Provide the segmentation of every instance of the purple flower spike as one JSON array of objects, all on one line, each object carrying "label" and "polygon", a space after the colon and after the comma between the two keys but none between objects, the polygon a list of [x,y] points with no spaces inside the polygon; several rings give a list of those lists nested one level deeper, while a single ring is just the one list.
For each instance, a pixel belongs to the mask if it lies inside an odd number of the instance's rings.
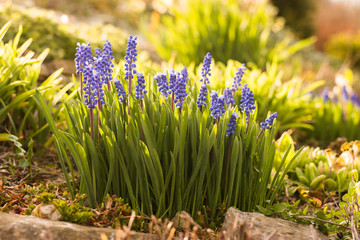
[{"label": "purple flower spike", "polygon": [[357,94],[354,92],[351,97],[351,99],[352,103],[358,106],[359,108],[360,106],[360,100]]},{"label": "purple flower spike", "polygon": [[327,87],[325,87],[322,93],[323,101],[325,102],[330,101],[329,94],[329,88]]},{"label": "purple flower spike", "polygon": [[112,80],[112,76],[113,70],[111,69],[115,66],[114,65],[112,62],[112,61],[114,58],[112,49],[111,44],[107,39],[106,42],[104,44],[103,52],[104,70],[104,74],[103,79],[105,80],[105,84],[109,84],[107,83]]},{"label": "purple flower spike", "polygon": [[236,112],[233,112],[231,116],[229,121],[228,128],[226,131],[226,135],[229,136],[234,134],[235,133],[236,121],[238,116],[237,116]]},{"label": "purple flower spike", "polygon": [[184,67],[181,71],[181,73],[183,76],[186,83],[188,83],[189,78],[188,73],[186,66],[184,66]]},{"label": "purple flower spike", "polygon": [[148,93],[147,92],[145,89],[144,91],[145,87],[145,82],[144,75],[141,73],[137,73],[137,83],[135,93],[135,99],[137,99],[138,100],[139,98],[144,99],[144,94]]},{"label": "purple flower spike", "polygon": [[250,115],[255,109],[253,93],[247,85],[248,84],[244,84],[242,91],[240,108],[242,112],[246,112],[245,113],[248,121]]},{"label": "purple flower spike", "polygon": [[174,93],[176,89],[176,85],[177,77],[175,72],[172,68],[170,71],[169,69],[169,89],[170,89],[168,93],[170,94],[171,92]]},{"label": "purple flower spike", "polygon": [[235,102],[234,97],[230,89],[229,88],[225,88],[224,92],[225,102],[227,106],[227,108],[230,104],[235,105]]},{"label": "purple flower spike", "polygon": [[167,80],[167,76],[166,72],[162,73],[157,73],[155,77],[154,77],[157,83],[158,88],[161,94],[162,95],[166,98],[168,97],[169,93],[169,84]]},{"label": "purple flower spike", "polygon": [[245,64],[243,63],[241,67],[238,70],[234,78],[233,79],[232,89],[231,90],[235,92],[236,90],[237,92],[241,85],[241,83],[240,83],[244,73],[246,70]]},{"label": "purple flower spike", "polygon": [[86,84],[83,89],[85,93],[84,96],[85,102],[89,109],[93,109],[96,107],[97,101],[97,91],[98,85],[97,85],[93,69],[91,65],[86,65],[84,68],[84,73],[83,71],[84,78],[84,82],[86,82]]},{"label": "purple flower spike", "polygon": [[264,123],[263,121],[261,124],[261,130],[269,129],[272,125],[274,121],[277,117],[277,112],[275,112],[266,119]]},{"label": "purple flower spike", "polygon": [[126,94],[125,90],[123,86],[119,80],[115,80],[117,81],[114,81],[115,86],[118,93],[119,101],[122,103],[124,103],[126,98]]},{"label": "purple flower spike", "polygon": [[176,107],[181,109],[183,105],[184,101],[184,98],[188,95],[186,91],[186,80],[183,74],[179,73],[178,74],[178,78],[177,76],[176,82],[174,94],[175,96],[174,103],[176,103]]},{"label": "purple flower spike", "polygon": [[208,76],[211,76],[210,70],[211,60],[212,62],[212,57],[210,53],[208,52],[204,58],[203,65],[201,73],[202,79],[201,77],[200,82],[204,82],[206,84],[210,84]]},{"label": "purple flower spike", "polygon": [[88,44],[82,43],[83,44],[77,43],[76,53],[75,56],[76,56],[75,60],[76,70],[76,74],[78,74],[83,73],[85,66],[88,62],[91,66],[92,62],[92,52],[91,47],[89,42]]},{"label": "purple flower spike", "polygon": [[125,79],[129,81],[129,94],[132,94],[131,89],[131,82],[133,78],[133,74],[136,74],[136,66],[135,62],[137,61],[137,49],[136,51],[137,42],[136,44],[137,37],[130,36],[128,41],[125,59]]},{"label": "purple flower spike", "polygon": [[342,91],[342,97],[343,101],[348,101],[349,100],[349,96],[346,86],[343,86]]},{"label": "purple flower spike", "polygon": [[211,111],[211,115],[216,119],[217,119],[223,115],[224,112],[225,114],[224,103],[225,105],[225,100],[223,95],[219,95],[218,97],[218,93],[216,91],[212,91],[211,96],[211,105],[210,109]]},{"label": "purple flower spike", "polygon": [[206,106],[206,102],[205,102],[207,98],[206,99],[207,93],[207,85],[203,83],[202,82],[201,86],[197,101],[196,104],[197,102],[197,107],[201,109],[203,107],[201,106]]}]

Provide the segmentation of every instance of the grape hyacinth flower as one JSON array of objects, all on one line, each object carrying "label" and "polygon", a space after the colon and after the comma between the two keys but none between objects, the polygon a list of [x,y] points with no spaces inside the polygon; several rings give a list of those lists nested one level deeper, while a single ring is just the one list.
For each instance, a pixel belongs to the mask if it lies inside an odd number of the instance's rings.
[{"label": "grape hyacinth flower", "polygon": [[155,78],[159,91],[163,97],[164,96],[167,100],[167,98],[169,94],[169,84],[167,80],[167,76],[166,72],[162,73],[157,73],[154,78]]},{"label": "grape hyacinth flower", "polygon": [[236,121],[237,117],[238,117],[236,113],[237,112],[233,112],[231,116],[229,121],[228,128],[226,131],[226,135],[229,136],[234,134],[235,133]]},{"label": "grape hyacinth flower", "polygon": [[187,84],[189,79],[188,72],[186,66],[184,66],[184,67],[181,71],[181,73],[183,76],[186,83]]},{"label": "grape hyacinth flower", "polygon": [[177,76],[176,82],[174,94],[175,100],[174,98],[174,103],[176,103],[176,107],[180,109],[181,112],[181,110],[184,102],[184,98],[188,95],[186,91],[186,80],[182,74],[180,73],[178,73],[178,78]]},{"label": "grape hyacinth flower", "polygon": [[211,60],[212,62],[212,57],[210,53],[208,52],[204,58],[203,65],[201,73],[201,77],[200,82],[204,82],[204,84],[210,84],[210,82],[208,76],[211,76],[210,70]]},{"label": "grape hyacinth flower", "polygon": [[216,119],[220,118],[225,112],[224,103],[225,105],[225,100],[223,95],[219,95],[218,97],[218,93],[216,91],[212,91],[211,98],[211,105],[210,109],[211,111],[211,115]]},{"label": "grape hyacinth flower", "polygon": [[114,81],[115,86],[118,93],[119,101],[119,102],[124,103],[126,98],[126,94],[125,90],[123,86],[119,80],[115,80],[117,81]]},{"label": "grape hyacinth flower", "polygon": [[260,136],[265,130],[270,128],[273,124],[274,120],[276,119],[278,115],[277,116],[277,112],[275,112],[266,119],[265,122],[261,122],[261,130],[257,137],[257,141],[258,140]]},{"label": "grape hyacinth flower", "polygon": [[174,94],[176,89],[176,85],[177,79],[175,71],[172,69],[170,69],[169,72],[169,89],[168,93],[171,94],[172,94],[172,110],[173,108],[174,98]]},{"label": "grape hyacinth flower", "polygon": [[243,63],[241,67],[240,67],[236,73],[235,77],[233,79],[232,89],[231,89],[233,93],[234,96],[236,90],[237,92],[241,85],[240,81],[241,82],[243,75],[246,70],[245,64]]},{"label": "grape hyacinth flower", "polygon": [[86,43],[79,44],[81,43],[77,43],[76,53],[75,56],[76,56],[75,60],[76,70],[76,74],[82,74],[84,70],[86,63],[92,64],[92,52],[91,48],[90,43],[84,44]]},{"label": "grape hyacinth flower", "polygon": [[202,106],[206,106],[206,102],[205,102],[207,98],[206,99],[207,95],[207,85],[203,83],[202,82],[198,97],[197,102],[196,100],[197,106],[200,110],[200,111],[202,110]]},{"label": "grape hyacinth flower", "polygon": [[277,112],[275,112],[266,119],[264,123],[263,121],[260,125],[261,125],[261,130],[269,129],[272,125],[274,121],[277,117],[277,115],[278,117]]},{"label": "grape hyacinth flower", "polygon": [[125,59],[125,71],[126,71],[125,75],[125,79],[129,81],[129,94],[132,95],[131,86],[132,81],[133,77],[133,74],[136,74],[136,66],[135,62],[137,61],[137,49],[136,51],[137,42],[136,44],[137,37],[130,36],[128,41]]},{"label": "grape hyacinth flower", "polygon": [[77,43],[76,53],[75,56],[76,56],[75,60],[76,70],[76,74],[78,74],[80,75],[80,79],[81,99],[83,96],[83,75],[84,69],[86,64],[92,65],[92,52],[91,47],[89,42],[88,44],[82,43],[83,44]]},{"label": "grape hyacinth flower", "polygon": [[143,74],[141,73],[137,73],[137,83],[135,93],[135,98],[137,101],[140,97],[141,100],[144,99],[144,94],[148,93],[147,92],[145,89],[144,91],[145,87],[145,79]]},{"label": "grape hyacinth flower", "polygon": [[224,94],[226,106],[229,107],[229,104],[231,108],[231,105],[235,105],[235,102],[234,97],[231,90],[228,87],[224,89]]},{"label": "grape hyacinth flower", "polygon": [[241,101],[240,107],[242,112],[245,112],[247,119],[248,122],[249,118],[250,115],[256,107],[255,107],[254,103],[254,99],[253,94],[249,87],[248,88],[247,84],[244,84],[244,86],[242,90]]},{"label": "grape hyacinth flower", "polygon": [[83,71],[84,79],[84,83],[86,83],[86,84],[83,89],[85,93],[84,96],[85,100],[84,100],[89,109],[93,109],[96,107],[97,101],[97,85],[94,74],[92,66],[88,64],[84,68],[84,73]]},{"label": "grape hyacinth flower", "polygon": [[327,87],[325,87],[322,93],[323,102],[331,101],[330,100],[329,95],[329,88]]},{"label": "grape hyacinth flower", "polygon": [[90,114],[90,122],[91,136],[93,139],[93,110],[96,106],[98,100],[97,97],[97,85],[94,74],[93,66],[89,64],[88,64],[84,67],[84,71],[83,73],[84,77],[84,81],[86,84],[83,89],[85,93],[84,96],[84,101],[88,108],[89,108]]},{"label": "grape hyacinth flower", "polygon": [[343,86],[341,94],[342,94],[342,97],[343,101],[348,101],[349,100],[349,96],[346,86]]},{"label": "grape hyacinth flower", "polygon": [[357,94],[355,93],[353,93],[351,97],[351,99],[352,103],[359,107],[360,107],[360,100]]},{"label": "grape hyacinth flower", "polygon": [[103,53],[102,55],[104,63],[104,70],[103,68],[104,74],[103,79],[105,83],[108,87],[109,90],[110,88],[110,81],[112,80],[112,76],[113,70],[111,69],[115,66],[114,65],[112,62],[112,61],[114,58],[112,49],[111,44],[107,39],[106,42],[104,44]]}]

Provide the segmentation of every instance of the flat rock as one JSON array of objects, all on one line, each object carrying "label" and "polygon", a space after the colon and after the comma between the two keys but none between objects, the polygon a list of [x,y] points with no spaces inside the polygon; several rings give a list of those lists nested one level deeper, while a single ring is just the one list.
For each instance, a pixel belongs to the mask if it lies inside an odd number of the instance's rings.
[{"label": "flat rock", "polygon": [[305,225],[292,222],[277,218],[266,217],[265,215],[258,213],[243,212],[234,208],[230,208],[227,212],[222,228],[226,236],[231,236],[232,239],[251,239],[253,240],[258,239],[285,240],[289,239],[294,240],[301,240],[305,239],[312,240],[323,240],[330,239],[316,229],[311,225]]},{"label": "flat rock", "polygon": [[0,212],[0,240],[16,239],[19,240],[42,240],[46,239],[61,240],[79,240],[83,239],[90,240],[102,240],[106,239],[110,240],[114,239],[156,239],[154,235],[132,232],[126,233],[122,231],[106,228],[100,228],[84,226],[67,222],[53,221],[32,216],[17,215],[13,214],[3,213]]}]

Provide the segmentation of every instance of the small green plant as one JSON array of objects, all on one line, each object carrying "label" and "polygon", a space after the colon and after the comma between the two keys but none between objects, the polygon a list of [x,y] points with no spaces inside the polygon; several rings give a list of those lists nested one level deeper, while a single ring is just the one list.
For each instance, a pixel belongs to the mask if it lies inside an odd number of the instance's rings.
[{"label": "small green plant", "polygon": [[[277,114],[270,115],[260,126],[256,120],[255,101],[251,90],[245,83],[242,89],[242,101],[239,108],[232,103],[232,92],[221,94],[208,86],[211,58],[210,54],[206,55],[200,80],[202,86],[199,91],[194,80],[189,77],[186,67],[178,72],[171,70],[167,73],[159,73],[146,79],[138,70],[135,74],[137,56],[136,38],[130,36],[125,63],[125,74],[113,74],[111,61],[112,55],[110,42],[105,42],[103,50],[97,50],[93,61],[90,44],[79,44],[76,65],[84,87],[79,90],[78,98],[66,103],[66,120],[69,131],[61,131],[56,127],[41,95],[37,94],[36,99],[48,120],[54,135],[55,143],[70,193],[74,196],[75,187],[70,180],[75,178],[70,160],[65,150],[70,151],[80,175],[80,194],[86,193],[91,208],[104,201],[108,193],[122,197],[133,209],[141,214],[173,217],[178,211],[185,210],[195,217],[204,205],[212,209],[211,216],[213,220],[218,204],[224,203],[226,207],[235,206],[245,211],[252,211],[259,205],[271,204],[282,186],[286,171],[302,150],[294,155],[283,171],[277,171],[275,175],[271,176],[275,152],[274,134],[276,129],[271,127]],[[280,165],[283,166],[288,150]],[[66,169],[66,164],[70,171],[69,175]],[[133,84],[137,80],[135,91]]]},{"label": "small green plant", "polygon": [[212,53],[215,60],[225,63],[230,59],[246,62],[254,64],[260,68],[265,68],[267,62],[282,61],[286,59],[299,50],[313,43],[314,39],[308,39],[297,42],[284,31],[281,21],[275,17],[276,13],[275,9],[264,1],[251,2],[228,0],[224,1],[216,0],[207,1],[201,0],[188,1],[185,9],[173,8],[174,16],[161,16],[160,23],[153,23],[152,30],[146,30],[146,35],[153,44],[161,57],[167,60],[175,53],[178,61],[188,65],[193,62],[198,65],[202,60],[201,58],[208,52]]}]

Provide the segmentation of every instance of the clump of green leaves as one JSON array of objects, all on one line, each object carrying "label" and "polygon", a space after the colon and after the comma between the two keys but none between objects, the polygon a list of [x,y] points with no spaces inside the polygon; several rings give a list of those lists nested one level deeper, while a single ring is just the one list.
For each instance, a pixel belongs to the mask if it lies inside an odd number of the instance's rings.
[{"label": "clump of green leaves", "polygon": [[282,22],[276,18],[276,13],[275,9],[264,1],[260,3],[260,1],[252,2],[228,0],[224,1],[216,0],[207,1],[201,0],[187,1],[187,5],[184,10],[174,6],[172,16],[161,16],[160,23],[153,23],[153,29],[146,31],[146,35],[154,45],[161,58],[168,59],[175,53],[178,61],[188,65],[193,62],[198,65],[207,52],[211,52],[215,60],[225,63],[230,59],[239,60],[237,61],[252,63],[261,68],[265,67],[267,62],[271,62],[276,59],[279,61],[283,61],[297,51],[313,43],[313,39],[304,40],[297,42],[290,36],[285,31],[281,31],[283,28]]},{"label": "clump of green leaves", "polygon": [[[90,110],[80,97],[66,103],[66,120],[69,131],[58,130],[46,106],[45,100],[38,94],[36,99],[46,116],[53,132],[60,160],[67,182],[70,193],[74,196],[75,188],[71,181],[74,177],[72,166],[66,150],[70,151],[80,175],[80,194],[86,193],[89,205],[93,207],[105,201],[107,194],[120,196],[130,203],[131,207],[140,214],[149,216],[153,214],[159,217],[172,217],[178,212],[184,210],[196,218],[198,213],[204,205],[212,209],[210,219],[215,218],[215,210],[220,203],[224,203],[226,207],[235,206],[245,211],[251,211],[260,206],[273,202],[283,183],[286,172],[300,152],[295,153],[287,166],[285,162],[289,149],[280,164],[284,169],[271,176],[275,152],[274,134],[276,129],[262,130],[256,119],[256,111],[252,114],[239,111],[238,106],[232,106],[221,112],[223,116],[214,118],[210,108],[209,94],[207,94],[207,107],[199,109],[196,102],[198,90],[195,79],[187,79],[184,89],[189,95],[181,101],[181,107],[175,109],[173,99],[162,97],[155,81],[152,76],[146,80],[147,94],[141,99],[137,100],[130,91],[124,98],[126,102],[120,101],[113,82],[105,86],[101,107],[91,106]],[[230,117],[234,113],[239,116],[235,124],[234,135],[226,136]],[[112,79],[118,79],[127,90],[128,83],[123,74],[115,74]],[[66,166],[70,168],[70,173],[66,171]]]},{"label": "clump of green leaves", "polygon": [[[0,52],[3,52],[0,56],[0,66],[2,74],[0,76],[0,131],[8,131],[17,136],[27,139],[34,138],[37,142],[44,143],[47,139],[49,133],[49,129],[43,116],[35,102],[31,98],[37,91],[43,94],[45,98],[49,101],[48,105],[54,115],[55,119],[59,117],[59,112],[60,108],[53,108],[58,103],[62,96],[67,96],[66,92],[72,87],[72,83],[62,86],[60,77],[61,69],[55,72],[41,83],[38,82],[41,65],[49,51],[47,48],[34,59],[35,53],[27,49],[33,40],[29,39],[21,45],[19,45],[20,39],[22,32],[22,27],[20,27],[14,39],[6,43],[1,41],[11,27],[11,21],[4,25],[0,31]],[[64,87],[62,91],[58,91],[58,89]]]}]

